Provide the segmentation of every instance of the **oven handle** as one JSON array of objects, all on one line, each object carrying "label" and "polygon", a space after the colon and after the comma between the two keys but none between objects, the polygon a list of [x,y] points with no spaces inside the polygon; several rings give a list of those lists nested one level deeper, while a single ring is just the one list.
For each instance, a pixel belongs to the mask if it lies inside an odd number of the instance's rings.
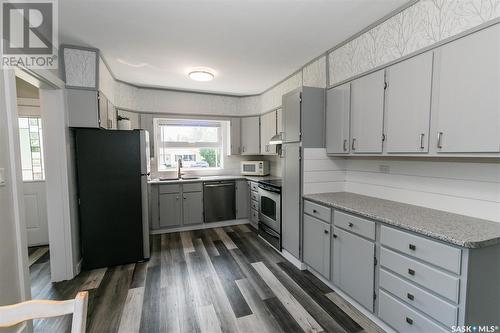
[{"label": "oven handle", "polygon": [[276,190],[264,187],[260,185],[258,187],[263,190],[271,192],[280,194],[281,192],[280,190]]},{"label": "oven handle", "polygon": [[280,236],[277,232],[266,225],[264,224],[260,224],[260,228],[267,234],[273,237],[274,238],[278,238],[278,240]]}]

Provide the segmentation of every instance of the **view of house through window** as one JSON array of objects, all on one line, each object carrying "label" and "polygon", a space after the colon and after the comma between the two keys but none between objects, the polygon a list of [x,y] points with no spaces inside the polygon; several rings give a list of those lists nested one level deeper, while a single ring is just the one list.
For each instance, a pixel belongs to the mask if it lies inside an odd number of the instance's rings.
[{"label": "view of house through window", "polygon": [[223,146],[222,133],[223,121],[183,119],[169,119],[161,118],[155,120],[155,131],[156,147],[158,166],[158,171],[170,171],[176,169],[178,161],[181,158],[183,169],[194,169],[223,168],[222,162]]},{"label": "view of house through window", "polygon": [[42,134],[42,125],[40,117],[19,117],[19,125],[20,145],[21,155],[22,175],[23,181],[27,181],[44,180],[45,177],[44,172],[43,153]]}]

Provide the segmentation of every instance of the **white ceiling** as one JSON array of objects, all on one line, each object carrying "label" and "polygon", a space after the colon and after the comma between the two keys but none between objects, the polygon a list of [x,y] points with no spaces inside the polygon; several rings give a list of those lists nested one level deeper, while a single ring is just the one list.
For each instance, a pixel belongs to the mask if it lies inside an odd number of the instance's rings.
[{"label": "white ceiling", "polygon": [[[111,69],[118,79],[140,85],[241,95],[260,93],[298,69],[304,64],[405,3],[408,0],[175,0],[59,0],[61,42],[92,46],[100,49]],[[216,79],[210,82],[194,82],[187,77],[187,72],[191,67],[210,67],[216,71]]]}]

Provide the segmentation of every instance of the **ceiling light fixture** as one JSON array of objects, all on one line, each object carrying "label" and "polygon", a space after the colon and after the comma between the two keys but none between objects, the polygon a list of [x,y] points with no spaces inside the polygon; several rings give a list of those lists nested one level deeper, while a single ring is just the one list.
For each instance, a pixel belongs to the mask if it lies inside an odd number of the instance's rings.
[{"label": "ceiling light fixture", "polygon": [[213,80],[215,76],[212,70],[207,68],[195,68],[197,69],[192,69],[188,74],[189,78],[195,81],[205,82]]}]

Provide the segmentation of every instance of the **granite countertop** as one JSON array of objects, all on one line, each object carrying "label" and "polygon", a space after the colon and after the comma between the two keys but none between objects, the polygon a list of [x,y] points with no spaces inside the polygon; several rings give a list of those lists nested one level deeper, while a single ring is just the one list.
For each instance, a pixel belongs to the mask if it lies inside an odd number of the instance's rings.
[{"label": "granite countertop", "polygon": [[333,193],[323,193],[304,195],[304,199],[312,201],[348,212],[354,213],[365,217],[408,230],[446,242],[466,248],[480,248],[500,244],[500,223],[447,212],[383,199],[346,192],[335,192]]},{"label": "granite countertop", "polygon": [[153,179],[148,182],[150,184],[164,184],[187,183],[198,182],[209,181],[235,180],[244,179],[252,181],[266,180],[270,180],[279,179],[279,177],[271,176],[255,176],[233,175],[220,175],[218,176],[201,176],[195,179],[184,179],[178,180],[180,179],[167,180]]}]

